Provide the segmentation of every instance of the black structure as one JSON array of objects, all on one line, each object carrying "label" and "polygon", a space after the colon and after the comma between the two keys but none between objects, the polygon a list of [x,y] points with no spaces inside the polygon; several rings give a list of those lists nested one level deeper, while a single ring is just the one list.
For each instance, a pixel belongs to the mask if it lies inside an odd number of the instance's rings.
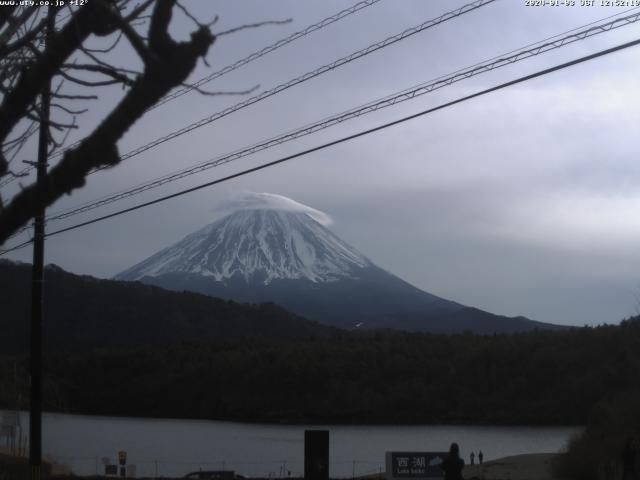
[{"label": "black structure", "polygon": [[304,476],[305,480],[328,480],[329,476],[329,430],[305,430],[305,448],[304,471]]},{"label": "black structure", "polygon": [[[42,452],[42,340],[44,264],[45,209],[42,205],[34,218],[34,235],[30,330],[30,427],[29,450],[30,480],[41,480]],[[38,191],[42,193],[46,175],[48,156],[48,138],[50,111],[50,97],[51,81],[44,86],[41,96],[38,155],[36,166]],[[49,5],[46,38],[47,45],[55,26],[55,7]],[[44,199],[38,198],[39,203],[44,206]]]}]

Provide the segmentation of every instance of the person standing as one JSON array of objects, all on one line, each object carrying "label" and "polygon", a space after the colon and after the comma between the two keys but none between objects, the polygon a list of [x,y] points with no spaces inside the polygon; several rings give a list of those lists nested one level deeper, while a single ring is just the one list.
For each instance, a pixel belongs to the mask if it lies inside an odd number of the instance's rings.
[{"label": "person standing", "polygon": [[475,455],[473,451],[470,454],[470,464],[473,465],[475,464]]},{"label": "person standing", "polygon": [[439,465],[444,472],[444,480],[463,480],[462,474],[462,470],[464,467],[464,461],[460,457],[458,444],[454,442],[451,444],[448,457]]},{"label": "person standing", "polygon": [[484,464],[483,463],[483,454],[481,450],[480,450],[478,454],[478,460],[480,465]]}]

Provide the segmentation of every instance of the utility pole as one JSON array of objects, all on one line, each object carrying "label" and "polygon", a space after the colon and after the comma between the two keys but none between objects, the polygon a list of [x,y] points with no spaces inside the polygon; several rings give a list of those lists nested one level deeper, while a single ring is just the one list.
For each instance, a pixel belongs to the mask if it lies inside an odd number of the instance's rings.
[{"label": "utility pole", "polygon": [[[41,480],[42,450],[42,338],[43,314],[44,268],[45,209],[41,192],[38,201],[41,205],[34,218],[34,237],[32,279],[30,330],[30,436],[29,450],[30,480]],[[37,166],[37,186],[40,193],[43,189],[46,179],[48,155],[48,144],[50,109],[50,97],[51,81],[45,84],[40,96],[40,117]],[[50,37],[55,27],[55,8],[50,6],[47,12],[48,18],[45,41],[45,50],[48,46]]]}]

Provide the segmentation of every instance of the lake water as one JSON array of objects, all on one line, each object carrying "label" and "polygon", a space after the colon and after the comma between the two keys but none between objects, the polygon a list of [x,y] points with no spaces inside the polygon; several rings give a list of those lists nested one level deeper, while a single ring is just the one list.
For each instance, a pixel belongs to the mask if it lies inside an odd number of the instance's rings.
[{"label": "lake water", "polygon": [[[483,450],[485,460],[524,453],[557,452],[563,448],[570,437],[581,430],[576,427],[503,427],[481,426],[298,426],[268,425],[213,421],[98,417],[48,413],[43,416],[43,453],[58,462],[69,466],[75,474],[90,475],[104,472],[103,460],[107,457],[116,464],[118,451],[123,450],[127,452],[129,464],[135,464],[137,476],[181,476],[193,471],[202,470],[230,469],[247,476],[298,476],[302,475],[304,468],[304,429],[309,428],[330,430],[330,474],[334,477],[350,477],[384,470],[385,451],[446,451],[452,441],[459,442],[464,460],[468,463],[470,451]],[[28,433],[28,415],[24,412],[21,417],[23,431]]]}]

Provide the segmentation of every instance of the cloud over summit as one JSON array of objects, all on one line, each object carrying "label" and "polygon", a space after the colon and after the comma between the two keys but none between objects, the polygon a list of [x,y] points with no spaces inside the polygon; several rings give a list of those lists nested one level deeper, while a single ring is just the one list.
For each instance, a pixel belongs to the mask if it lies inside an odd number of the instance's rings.
[{"label": "cloud over summit", "polygon": [[218,215],[225,216],[238,211],[247,210],[265,210],[295,212],[305,213],[322,225],[327,226],[332,223],[332,219],[328,214],[298,202],[290,198],[281,195],[263,192],[243,192],[231,200],[221,207],[214,210]]}]

